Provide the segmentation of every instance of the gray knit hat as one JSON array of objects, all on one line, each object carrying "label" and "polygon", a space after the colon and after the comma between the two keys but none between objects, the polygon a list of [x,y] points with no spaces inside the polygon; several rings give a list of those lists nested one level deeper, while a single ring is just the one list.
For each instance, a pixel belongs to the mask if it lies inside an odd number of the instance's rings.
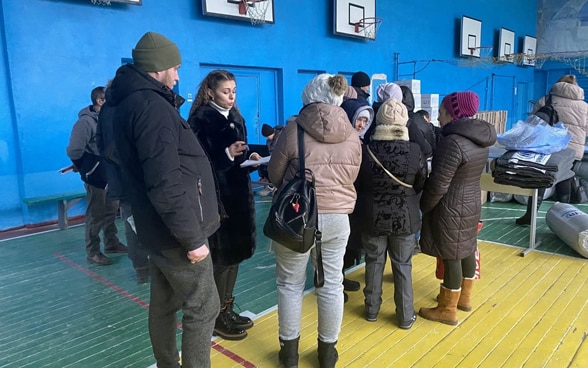
[{"label": "gray knit hat", "polygon": [[147,72],[155,72],[162,71],[181,64],[182,60],[177,45],[164,36],[154,32],[147,32],[140,39],[132,52],[133,61],[135,66]]}]

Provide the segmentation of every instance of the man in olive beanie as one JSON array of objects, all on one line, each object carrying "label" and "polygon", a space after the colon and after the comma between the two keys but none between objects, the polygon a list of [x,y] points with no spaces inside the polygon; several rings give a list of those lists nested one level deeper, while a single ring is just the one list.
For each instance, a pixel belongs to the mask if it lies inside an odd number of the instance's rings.
[{"label": "man in olive beanie", "polygon": [[371,84],[371,80],[368,74],[362,71],[358,71],[352,75],[351,81],[351,85],[356,91],[358,96],[357,98],[361,100],[367,101],[370,96],[371,95],[367,92]]},{"label": "man in olive beanie", "polygon": [[135,66],[147,72],[156,72],[166,70],[172,67],[180,65],[182,61],[177,45],[162,35],[154,32],[147,32],[141,37],[136,46],[132,51],[133,62]]},{"label": "man in olive beanie", "polygon": [[182,328],[182,367],[210,367],[210,342],[220,304],[213,276],[212,260],[209,254],[208,239],[220,226],[214,178],[209,160],[198,140],[177,110],[185,100],[173,92],[172,88],[179,79],[178,72],[182,59],[177,46],[164,36],[153,32],[149,32],[143,35],[132,51],[134,63],[125,65],[118,69],[110,87],[110,98],[107,102],[114,110],[113,120],[115,141],[123,176],[123,185],[128,193],[138,237],[149,253],[151,278],[149,318],[149,329],[152,347],[158,368],[175,368],[179,366],[179,353],[176,345],[177,311],[181,308],[183,313]]}]

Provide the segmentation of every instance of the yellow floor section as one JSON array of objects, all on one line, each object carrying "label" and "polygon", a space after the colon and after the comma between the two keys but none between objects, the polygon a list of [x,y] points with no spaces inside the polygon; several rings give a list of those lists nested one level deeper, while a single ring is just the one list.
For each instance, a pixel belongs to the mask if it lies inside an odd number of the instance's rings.
[{"label": "yellow floor section", "polygon": [[[518,256],[520,249],[481,241],[481,279],[475,282],[473,297],[474,309],[470,313],[458,311],[459,325],[454,327],[418,318],[412,329],[407,331],[399,329],[396,324],[392,277],[389,264],[386,271],[382,309],[376,322],[367,322],[363,316],[363,295],[361,291],[348,293],[351,300],[345,305],[345,313],[338,347],[340,358],[336,367],[588,367],[588,345],[585,341],[588,331],[588,264],[585,260],[534,251],[524,257]],[[235,342],[219,339],[214,342],[219,345],[212,353],[213,367],[278,367],[277,311],[273,310],[258,319],[245,340]],[[413,257],[414,308],[435,306],[440,282],[434,277],[435,259],[421,254]],[[318,367],[316,352],[316,297],[311,291],[304,299],[300,351],[300,368]],[[347,276],[364,284],[364,268],[361,267]]]}]

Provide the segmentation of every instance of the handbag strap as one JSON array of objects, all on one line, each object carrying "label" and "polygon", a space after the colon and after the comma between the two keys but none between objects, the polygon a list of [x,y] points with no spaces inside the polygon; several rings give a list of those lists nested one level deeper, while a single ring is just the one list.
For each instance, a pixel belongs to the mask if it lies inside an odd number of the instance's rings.
[{"label": "handbag strap", "polygon": [[369,146],[366,146],[368,152],[372,158],[380,168],[382,168],[386,174],[399,184],[405,187],[409,188],[413,188],[412,185],[405,183],[396,177],[389,171],[385,168],[373,153],[370,149]]},{"label": "handbag strap", "polygon": [[300,174],[304,179],[305,175],[305,165],[304,144],[304,131],[302,127],[297,122],[297,127],[298,147],[299,169]]},{"label": "handbag strap", "polygon": [[[315,270],[313,279],[315,288],[319,288],[324,286],[324,272],[321,242],[322,244],[322,235],[321,231],[317,229],[315,233],[315,242],[316,262],[317,266]],[[304,131],[302,127],[297,123],[298,151],[300,171],[301,178],[306,178],[305,160],[304,149]]]}]

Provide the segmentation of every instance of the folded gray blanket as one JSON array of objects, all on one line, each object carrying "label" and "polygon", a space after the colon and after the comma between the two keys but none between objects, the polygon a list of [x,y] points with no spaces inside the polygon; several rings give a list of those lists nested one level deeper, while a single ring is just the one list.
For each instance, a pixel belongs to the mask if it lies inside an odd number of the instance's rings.
[{"label": "folded gray blanket", "polygon": [[544,164],[520,159],[513,163],[513,155],[519,151],[508,151],[499,157],[492,161],[492,174],[496,183],[509,185],[513,185],[525,188],[547,188],[559,182],[570,178],[574,176],[572,169],[575,157],[574,151],[569,148],[551,154],[548,160]]}]

